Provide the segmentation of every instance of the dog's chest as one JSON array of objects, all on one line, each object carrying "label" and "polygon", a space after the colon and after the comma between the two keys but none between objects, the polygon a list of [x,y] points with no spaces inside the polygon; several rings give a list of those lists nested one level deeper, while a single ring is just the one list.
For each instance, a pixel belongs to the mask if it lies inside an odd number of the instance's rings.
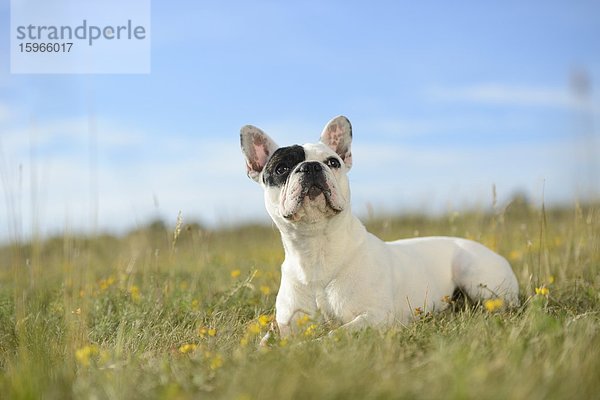
[{"label": "dog's chest", "polygon": [[326,285],[316,285],[313,288],[313,294],[316,306],[320,313],[329,320],[333,320],[342,323],[346,323],[354,318],[350,312],[350,308],[346,306],[350,299],[340,294],[337,282],[333,281]]}]

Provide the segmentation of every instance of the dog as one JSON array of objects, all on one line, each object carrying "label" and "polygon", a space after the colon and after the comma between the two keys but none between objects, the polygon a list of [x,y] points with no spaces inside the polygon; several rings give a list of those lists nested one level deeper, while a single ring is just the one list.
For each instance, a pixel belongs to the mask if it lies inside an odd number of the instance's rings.
[{"label": "dog", "polygon": [[388,326],[395,323],[406,324],[417,318],[417,314],[439,311],[448,307],[449,300],[457,289],[476,302],[500,298],[505,306],[519,305],[517,280],[507,260],[479,243],[457,237],[426,237],[384,242],[370,233],[351,211],[349,182],[346,175],[352,166],[352,128],[349,120],[341,115],[330,120],[323,130],[318,143],[280,147],[259,128],[249,125],[241,127],[240,138],[248,176],[263,187],[265,208],[280,231],[285,254],[281,270],[281,283],[276,299],[276,323],[282,338],[292,333],[298,317],[319,315],[340,325],[339,329],[357,330],[369,326]]}]

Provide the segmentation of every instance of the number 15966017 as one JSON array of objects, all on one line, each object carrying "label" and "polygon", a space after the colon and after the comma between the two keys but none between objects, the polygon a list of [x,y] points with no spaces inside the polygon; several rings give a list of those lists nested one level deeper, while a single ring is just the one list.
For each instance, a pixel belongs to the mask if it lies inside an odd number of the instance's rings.
[{"label": "number 15966017", "polygon": [[34,42],[32,43],[19,43],[19,48],[20,52],[35,53],[61,53],[70,52],[73,45],[73,42],[55,43],[40,43]]}]

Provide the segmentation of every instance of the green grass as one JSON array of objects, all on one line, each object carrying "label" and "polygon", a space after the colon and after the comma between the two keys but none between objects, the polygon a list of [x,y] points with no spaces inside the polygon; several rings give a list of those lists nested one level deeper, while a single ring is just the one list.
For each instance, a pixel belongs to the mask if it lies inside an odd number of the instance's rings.
[{"label": "green grass", "polygon": [[[6,246],[0,250],[0,398],[15,399],[47,398],[184,399],[211,398],[244,399],[322,398],[326,399],[411,398],[600,398],[600,207],[576,207],[545,212],[517,203],[498,215],[454,214],[438,218],[415,216],[382,218],[368,223],[369,229],[384,239],[432,235],[457,235],[481,241],[510,259],[521,286],[523,306],[516,310],[490,314],[482,307],[468,305],[424,318],[411,325],[327,336],[328,327],[306,321],[297,337],[275,343],[269,349],[256,349],[272,315],[283,255],[278,232],[272,227],[254,226],[214,231],[183,225],[180,230],[157,223],[121,238],[102,236],[94,238],[67,236],[31,244]],[[549,295],[534,294],[539,287],[547,287]]]}]

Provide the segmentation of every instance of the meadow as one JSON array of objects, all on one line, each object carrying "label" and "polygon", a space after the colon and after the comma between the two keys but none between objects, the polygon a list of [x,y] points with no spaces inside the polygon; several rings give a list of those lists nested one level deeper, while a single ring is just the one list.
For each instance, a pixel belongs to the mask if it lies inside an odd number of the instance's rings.
[{"label": "meadow", "polygon": [[276,228],[259,225],[213,230],[175,218],[167,223],[157,222],[120,237],[69,235],[24,243],[12,243],[0,248],[0,399],[192,399],[205,398],[246,399],[385,399],[389,398],[584,399],[600,398],[600,208],[597,204],[548,209],[517,200],[506,208],[488,212],[449,213],[438,218],[414,215],[373,217],[366,221],[369,230],[386,240],[427,235],[457,235],[481,241],[509,259],[520,283],[522,307],[510,311],[492,304],[457,303],[449,310],[433,315],[418,315],[411,325],[326,335],[333,326],[303,318],[298,324],[299,334],[286,340],[275,339],[267,349],[256,346],[272,321],[283,253]]}]

